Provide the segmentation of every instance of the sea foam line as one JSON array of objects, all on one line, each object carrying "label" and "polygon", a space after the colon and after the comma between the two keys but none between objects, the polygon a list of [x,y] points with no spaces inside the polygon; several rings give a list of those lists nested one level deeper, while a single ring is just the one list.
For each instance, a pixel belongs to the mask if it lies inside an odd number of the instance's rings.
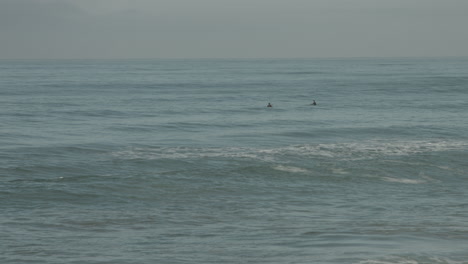
[{"label": "sea foam line", "polygon": [[426,181],[424,180],[418,180],[403,178],[384,177],[382,177],[382,178],[383,180],[389,182],[401,183],[408,184],[419,184],[426,183]]},{"label": "sea foam line", "polygon": [[309,172],[309,170],[297,167],[289,166],[280,165],[273,167],[276,170],[287,172],[298,173],[305,173]]},{"label": "sea foam line", "polygon": [[437,263],[444,264],[463,264],[467,262],[461,261],[457,261],[446,258],[434,257],[421,257],[421,259],[415,260],[417,259],[412,259],[401,257],[397,257],[393,258],[389,257],[390,258],[385,258],[381,260],[366,260],[358,262],[357,264],[417,264],[430,263],[439,264]]},{"label": "sea foam line", "polygon": [[402,156],[433,152],[450,151],[464,151],[468,150],[468,142],[462,141],[408,141],[388,142],[367,141],[363,142],[295,145],[282,147],[270,148],[238,147],[209,147],[205,148],[195,147],[152,147],[144,148],[140,147],[114,152],[113,151],[112,156],[122,159],[144,159],[148,160],[157,159],[192,159],[215,158],[231,158],[260,160],[270,162],[275,162],[285,156],[318,157],[329,158],[335,158],[351,160],[359,160],[387,156]]}]

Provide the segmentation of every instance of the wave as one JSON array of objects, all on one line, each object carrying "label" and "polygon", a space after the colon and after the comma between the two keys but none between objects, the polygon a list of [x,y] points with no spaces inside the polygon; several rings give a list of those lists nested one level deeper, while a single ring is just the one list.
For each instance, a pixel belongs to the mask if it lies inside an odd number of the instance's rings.
[{"label": "wave", "polygon": [[463,264],[467,262],[463,261],[459,261],[447,258],[438,257],[424,256],[413,256],[403,257],[397,256],[399,257],[388,257],[380,259],[372,260],[364,260],[356,263],[359,264],[420,264],[424,263],[443,264]]},{"label": "wave", "polygon": [[185,147],[181,146],[177,147],[135,147],[130,149],[113,152],[112,156],[122,159],[145,159],[149,160],[160,159],[193,159],[216,158],[226,158],[249,159],[268,161],[275,161],[284,159],[286,157],[301,157],[334,158],[344,160],[358,160],[371,159],[380,157],[399,156],[403,156],[448,151],[464,151],[468,150],[468,142],[464,141],[404,141],[390,142],[366,141],[364,142],[341,143],[307,144],[286,146],[282,147],[261,148],[247,147]]},{"label": "wave", "polygon": [[426,183],[426,181],[424,180],[419,180],[403,178],[384,177],[383,177],[382,179],[385,181],[390,182],[400,183],[409,184],[419,184]]},{"label": "wave", "polygon": [[279,166],[275,166],[274,169],[280,171],[295,173],[305,173],[309,172],[309,170],[297,167],[291,166],[277,165]]}]

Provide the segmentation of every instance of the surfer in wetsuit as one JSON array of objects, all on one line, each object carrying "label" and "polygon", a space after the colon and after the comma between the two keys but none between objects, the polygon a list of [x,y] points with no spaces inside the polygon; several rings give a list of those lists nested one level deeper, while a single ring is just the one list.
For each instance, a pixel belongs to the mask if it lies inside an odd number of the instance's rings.
[{"label": "surfer in wetsuit", "polygon": [[313,106],[317,105],[314,99],[313,102],[311,105],[315,105]]},{"label": "surfer in wetsuit", "polygon": [[268,103],[267,107],[272,107],[271,103]]}]

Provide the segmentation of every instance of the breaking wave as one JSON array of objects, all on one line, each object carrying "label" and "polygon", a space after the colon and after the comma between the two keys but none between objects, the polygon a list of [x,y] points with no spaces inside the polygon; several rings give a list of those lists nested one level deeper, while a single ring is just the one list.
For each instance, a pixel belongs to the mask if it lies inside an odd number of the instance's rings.
[{"label": "breaking wave", "polygon": [[462,141],[418,141],[396,142],[389,142],[367,141],[369,142],[317,144],[308,144],[287,146],[283,147],[267,148],[235,147],[209,147],[205,148],[195,147],[133,147],[129,149],[113,152],[113,156],[120,159],[144,159],[148,160],[161,159],[189,159],[222,158],[249,159],[267,161],[275,161],[285,156],[336,158],[343,160],[362,160],[380,157],[397,156],[404,156],[428,153],[448,151],[466,151],[468,148],[468,142]]}]

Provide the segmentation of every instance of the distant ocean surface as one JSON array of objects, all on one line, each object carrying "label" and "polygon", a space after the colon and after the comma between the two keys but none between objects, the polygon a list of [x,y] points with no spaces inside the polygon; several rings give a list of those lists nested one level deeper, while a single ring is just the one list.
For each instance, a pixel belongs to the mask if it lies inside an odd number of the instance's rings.
[{"label": "distant ocean surface", "polygon": [[396,59],[266,59],[120,60],[0,60],[0,263],[95,264],[263,263],[270,264],[298,263],[413,264],[468,264],[468,58],[400,58]]}]

